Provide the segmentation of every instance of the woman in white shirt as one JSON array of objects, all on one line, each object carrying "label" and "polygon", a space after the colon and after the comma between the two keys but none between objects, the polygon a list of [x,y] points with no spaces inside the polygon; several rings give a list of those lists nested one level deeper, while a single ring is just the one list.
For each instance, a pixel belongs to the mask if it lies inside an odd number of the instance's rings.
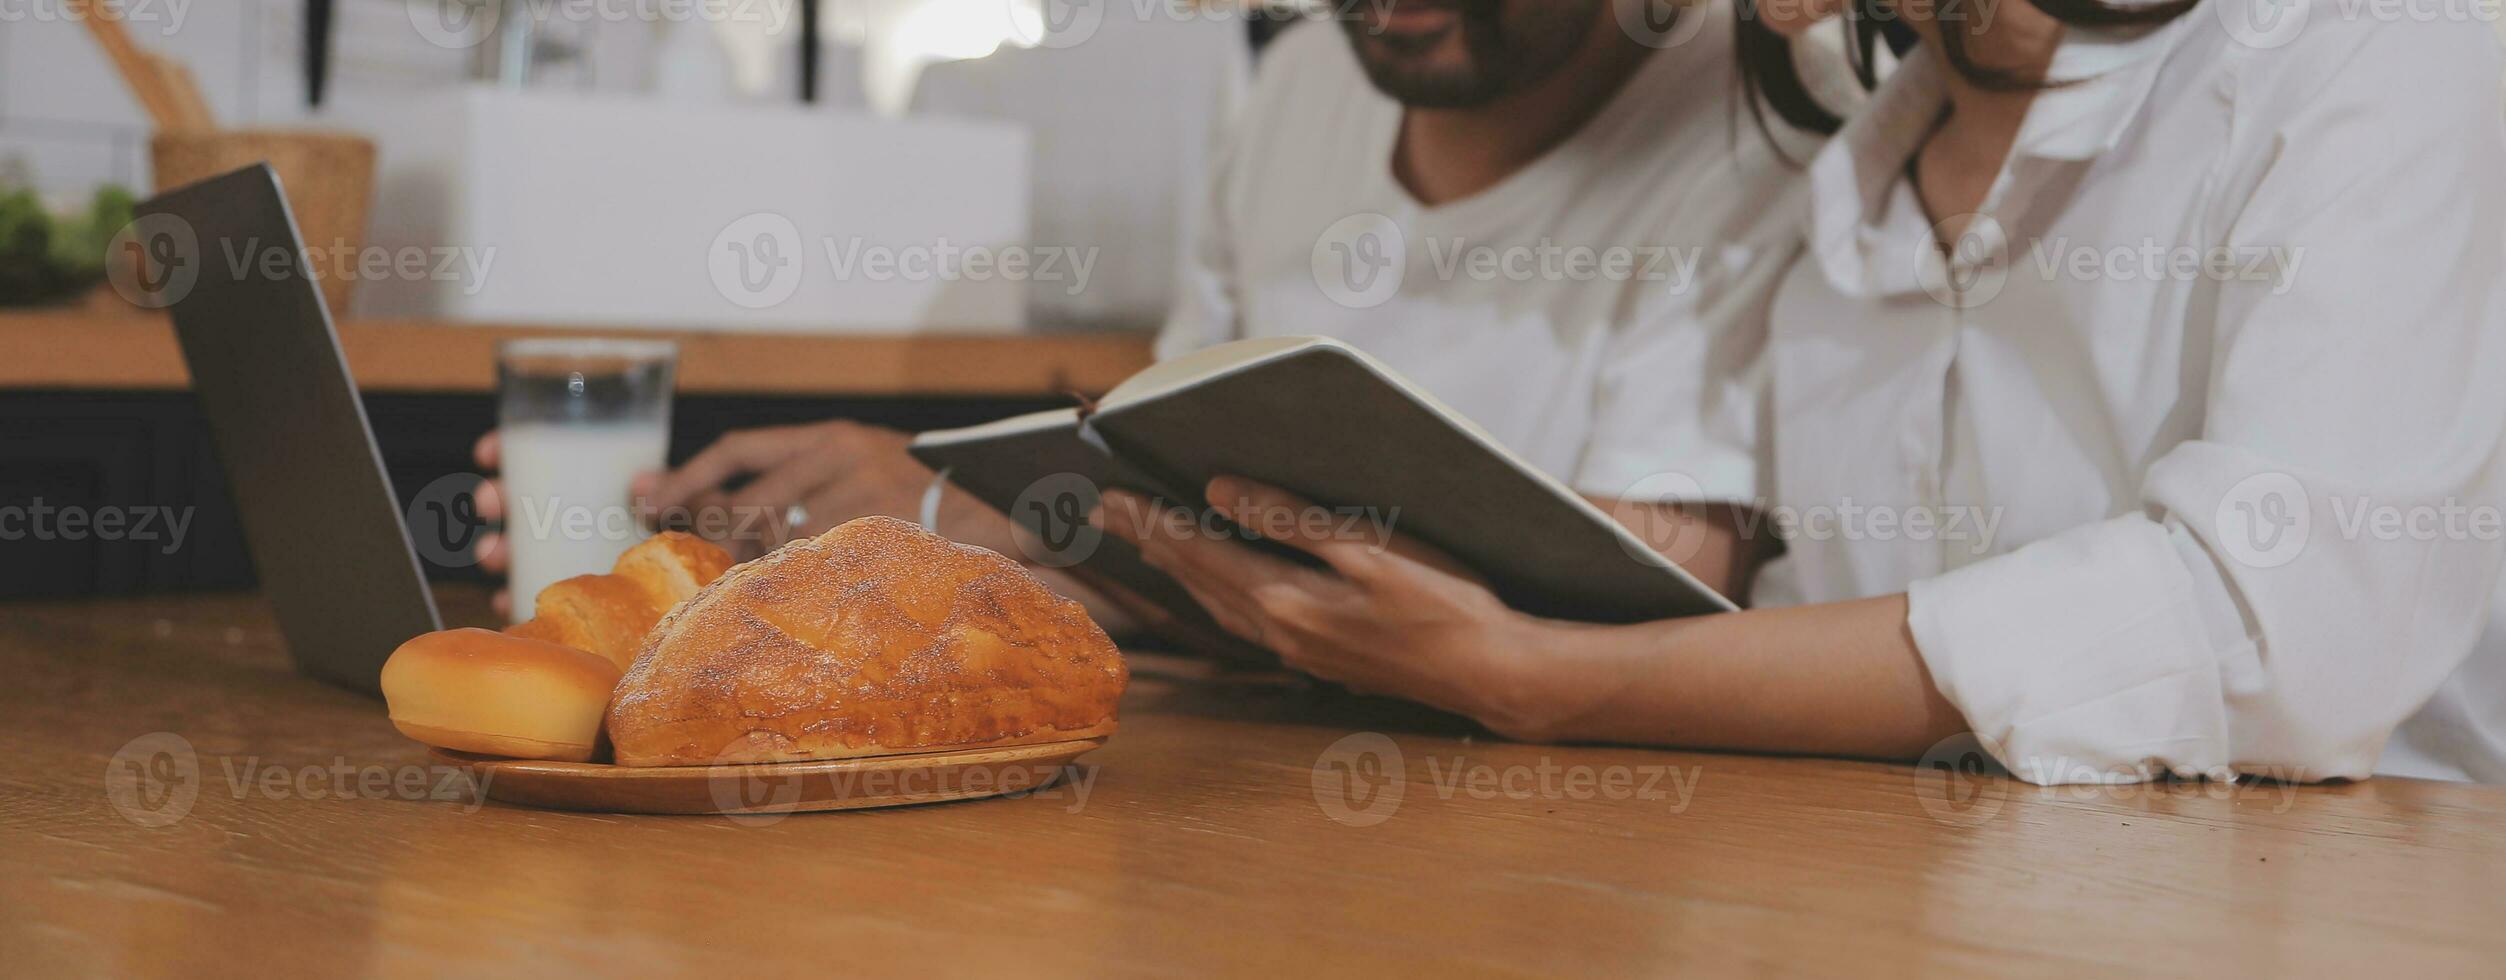
[{"label": "woman in white shirt", "polygon": [[[1350,540],[1291,540],[1331,566],[1322,573],[1190,536],[1145,535],[1145,554],[1192,587],[1223,623],[1320,677],[1461,711],[1509,735],[1907,758],[1970,730],[2022,779],[2070,782],[2254,773],[2303,780],[2399,773],[2506,781],[2506,650],[2481,644],[2506,547],[2506,142],[2497,40],[2478,24],[2368,20],[2365,8],[2299,0],[2215,0],[2128,7],[2078,0],[2004,4],[1943,29],[1928,3],[1882,8],[1864,5],[1864,23],[1902,14],[1905,62],[1807,167],[1814,201],[1809,251],[1777,294],[1764,360],[1770,391],[1758,428],[1770,461],[1755,511],[1793,529],[1746,612],[1617,628],[1541,621],[1514,612],[1437,556]],[[1209,494],[1221,507],[1305,505],[1277,491],[1222,480]],[[1756,80],[1786,119],[1817,125],[1787,77]],[[1148,503],[1117,493],[1104,523],[1138,539]]]}]

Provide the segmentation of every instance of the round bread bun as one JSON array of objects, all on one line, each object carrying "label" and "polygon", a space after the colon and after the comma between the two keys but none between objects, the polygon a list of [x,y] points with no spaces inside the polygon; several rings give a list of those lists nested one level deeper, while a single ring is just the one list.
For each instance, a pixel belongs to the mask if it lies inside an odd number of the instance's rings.
[{"label": "round bread bun", "polygon": [[381,685],[394,727],[415,740],[440,748],[496,756],[578,762],[589,761],[595,753],[606,709],[621,674],[617,666],[602,656],[554,643],[471,627],[424,634],[405,643],[390,656],[381,672]]}]

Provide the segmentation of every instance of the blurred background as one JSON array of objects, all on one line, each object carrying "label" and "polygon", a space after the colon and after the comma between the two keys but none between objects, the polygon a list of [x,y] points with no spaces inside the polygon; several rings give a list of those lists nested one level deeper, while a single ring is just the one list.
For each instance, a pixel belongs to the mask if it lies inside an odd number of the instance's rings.
[{"label": "blurred background", "polygon": [[[421,244],[427,230],[504,232],[502,262],[533,238],[587,238],[586,232],[494,225],[487,210],[523,206],[554,188],[609,203],[622,223],[681,197],[763,182],[804,181],[839,212],[889,172],[957,152],[959,173],[914,173],[933,199],[965,201],[966,234],[1023,233],[1033,244],[1091,244],[1104,250],[1089,289],[1033,288],[1018,311],[986,310],[1006,327],[1140,327],[1161,317],[1172,252],[1225,110],[1248,74],[1253,41],[1294,14],[1170,0],[555,0],[117,0],[132,41],[185,67],[221,128],[313,127],[350,130],[374,140],[379,156],[371,230],[380,245]],[[105,184],[145,193],[153,186],[152,119],[75,15],[81,0],[17,0],[20,16],[0,18],[0,176],[58,208],[81,204]],[[459,311],[460,299],[394,286],[367,290],[352,315],[397,316]],[[538,308],[559,284],[492,283],[475,306],[491,314]],[[802,304],[765,318],[790,323],[846,313]],[[782,210],[807,210],[779,185],[754,195]],[[597,302],[631,307],[613,269]],[[812,6],[818,44],[803,43]]]},{"label": "blurred background", "polygon": [[[116,288],[112,238],[149,193],[267,159],[280,175],[403,504],[472,475],[471,442],[495,424],[495,344],[541,335],[659,335],[681,343],[670,457],[675,463],[733,428],[844,418],[913,430],[971,424],[1101,391],[1145,365],[1216,149],[1265,43],[1323,8],[1313,0],[0,0],[0,559],[0,598],[251,588],[251,565],[166,321]],[[7,534],[5,518],[26,509],[160,511],[188,519],[184,539]],[[439,578],[477,578],[456,562],[431,569]]]},{"label": "blurred background", "polygon": [[[1262,45],[1304,10],[1176,0],[126,0],[89,6],[87,0],[14,0],[0,6],[0,351],[0,506],[177,507],[194,517],[182,545],[95,537],[1,542],[0,596],[249,588],[251,569],[162,314],[137,307],[113,288],[108,245],[137,197],[267,158],[280,173],[393,476],[404,499],[470,468],[469,443],[493,424],[493,342],[521,335],[664,334],[683,341],[674,461],[735,427],[848,417],[915,430],[1069,402],[1067,392],[1103,388],[1144,364],[1213,150]],[[776,276],[742,258],[796,254],[803,276]]]}]

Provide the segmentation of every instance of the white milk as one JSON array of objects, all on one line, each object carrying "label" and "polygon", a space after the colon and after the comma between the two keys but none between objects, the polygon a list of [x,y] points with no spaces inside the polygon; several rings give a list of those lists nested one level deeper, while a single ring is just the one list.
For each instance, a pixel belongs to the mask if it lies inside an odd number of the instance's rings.
[{"label": "white milk", "polygon": [[622,552],[647,537],[631,509],[628,485],[637,473],[663,468],[669,437],[665,419],[646,421],[583,423],[519,423],[502,429],[502,464],[506,533],[512,559],[510,582],[514,601],[512,615],[517,622],[532,617],[536,595],[546,585],[577,575],[609,572]]}]

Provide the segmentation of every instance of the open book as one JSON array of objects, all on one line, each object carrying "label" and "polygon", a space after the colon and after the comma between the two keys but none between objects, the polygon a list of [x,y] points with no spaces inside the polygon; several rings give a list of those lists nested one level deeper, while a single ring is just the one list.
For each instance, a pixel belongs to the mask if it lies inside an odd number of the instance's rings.
[{"label": "open book", "polygon": [[925,433],[912,443],[911,454],[1030,530],[1041,545],[1028,559],[1047,565],[1070,565],[1093,585],[1111,586],[1176,618],[1208,622],[1180,585],[1143,563],[1131,545],[1085,525],[1101,488],[1129,489],[1205,516],[1201,526],[1241,539],[1241,533],[1208,513],[1202,490],[1215,475],[1235,475],[1280,487],[1327,507],[1333,533],[1361,535],[1378,544],[1386,531],[1441,548],[1486,578],[1501,600],[1532,615],[1591,622],[1631,622],[1729,610],[1735,607],[1576,493],[1521,461],[1474,424],[1360,350],[1324,337],[1286,337],[1235,341],[1160,363],[1124,381],[1093,407],[1032,413],[970,428]]}]

